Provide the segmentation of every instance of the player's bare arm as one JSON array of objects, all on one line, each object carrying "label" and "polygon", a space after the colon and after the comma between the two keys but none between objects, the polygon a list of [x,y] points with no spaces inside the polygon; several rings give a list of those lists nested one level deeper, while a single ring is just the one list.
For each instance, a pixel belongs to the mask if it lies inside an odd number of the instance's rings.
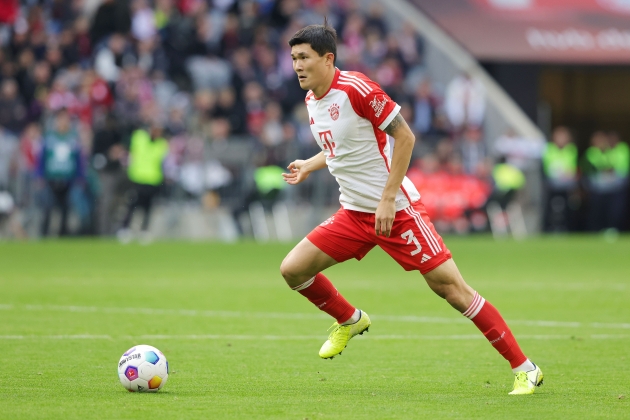
[{"label": "player's bare arm", "polygon": [[408,169],[415,140],[415,136],[402,116],[398,113],[396,116],[384,130],[386,133],[395,139],[394,148],[389,176],[380,201],[377,208],[375,218],[375,229],[376,235],[383,235],[389,238],[396,213],[395,197]]},{"label": "player's bare arm", "polygon": [[321,152],[307,160],[296,160],[290,163],[287,168],[290,172],[282,175],[286,183],[293,185],[296,185],[306,180],[311,173],[326,167],[326,158],[323,152]]}]

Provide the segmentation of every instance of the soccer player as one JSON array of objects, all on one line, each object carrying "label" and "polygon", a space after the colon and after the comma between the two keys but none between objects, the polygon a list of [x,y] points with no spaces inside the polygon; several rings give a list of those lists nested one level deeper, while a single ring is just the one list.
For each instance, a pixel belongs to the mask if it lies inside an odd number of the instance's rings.
[{"label": "soccer player", "polygon": [[[322,151],[309,159],[292,161],[283,177],[290,186],[301,183],[314,171],[327,167],[340,185],[340,210],[317,227],[290,251],[281,264],[280,271],[289,286],[336,320],[333,331],[320,350],[319,357],[331,359],[342,352],[352,337],[367,331],[371,324],[369,316],[349,303],[322,272],[329,267],[352,258],[361,259],[377,244],[406,270],[419,270],[432,290],[474,323],[494,347],[510,364],[515,375],[514,388],[510,395],[531,394],[543,381],[542,371],[524,355],[500,313],[465,282],[442,239],[435,230],[420,199],[420,194],[406,176],[415,138],[400,112],[400,107],[374,82],[361,73],[341,71],[335,67],[336,51],[336,32],[325,21],[323,25],[310,25],[298,31],[289,41],[294,68],[301,88],[308,91],[305,100],[308,110],[311,130]],[[395,145],[392,155],[387,136],[394,137]]]}]

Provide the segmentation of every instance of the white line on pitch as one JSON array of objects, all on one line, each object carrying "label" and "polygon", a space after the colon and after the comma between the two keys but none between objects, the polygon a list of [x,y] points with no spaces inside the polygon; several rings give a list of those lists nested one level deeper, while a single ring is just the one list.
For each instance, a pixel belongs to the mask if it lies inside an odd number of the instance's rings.
[{"label": "white line on pitch", "polygon": [[[230,340],[273,341],[322,340],[323,336],[311,335],[290,335],[286,336],[276,335],[227,335],[205,334],[179,335],[147,335],[114,337],[109,335],[98,335],[82,334],[80,335],[0,335],[0,340],[116,340]],[[373,340],[424,340],[428,341],[449,340],[479,340],[484,338],[481,334],[461,335],[382,335],[372,334],[366,339]],[[617,339],[629,339],[630,335],[603,334],[580,337],[565,335],[518,335],[519,340],[563,340],[586,339],[598,340]]]},{"label": "white line on pitch", "polygon": [[[0,304],[0,310],[52,311],[87,313],[112,313],[158,315],[173,315],[198,317],[243,318],[288,319],[329,319],[327,315],[320,313],[283,313],[197,310],[118,307],[69,306],[53,305],[22,305]],[[630,323],[607,323],[593,322],[589,323],[577,322],[535,320],[509,320],[507,324],[543,327],[554,327],[581,328],[585,327],[607,329],[630,329]],[[467,319],[463,318],[428,317],[422,316],[397,316],[372,314],[371,319],[382,321],[436,324],[467,324],[471,322]]]}]

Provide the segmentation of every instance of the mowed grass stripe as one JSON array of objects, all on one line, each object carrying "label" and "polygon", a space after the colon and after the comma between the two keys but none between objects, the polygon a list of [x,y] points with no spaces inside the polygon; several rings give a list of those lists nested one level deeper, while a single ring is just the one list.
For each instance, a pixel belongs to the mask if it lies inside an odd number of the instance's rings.
[{"label": "mowed grass stripe", "polygon": [[[0,306],[0,310],[33,311],[51,311],[85,313],[97,313],[134,314],[176,316],[231,318],[256,318],[293,320],[304,319],[329,319],[328,315],[321,313],[288,313],[217,311],[180,309],[165,309],[118,307],[94,307],[72,306],[42,305],[20,305],[4,304]],[[519,325],[540,327],[583,328],[624,329],[630,329],[630,323],[573,322],[568,322],[544,320],[508,320],[509,325]],[[469,319],[457,318],[424,317],[411,315],[403,315],[399,316],[374,314],[369,316],[377,321],[420,323],[425,324],[470,324]]]}]

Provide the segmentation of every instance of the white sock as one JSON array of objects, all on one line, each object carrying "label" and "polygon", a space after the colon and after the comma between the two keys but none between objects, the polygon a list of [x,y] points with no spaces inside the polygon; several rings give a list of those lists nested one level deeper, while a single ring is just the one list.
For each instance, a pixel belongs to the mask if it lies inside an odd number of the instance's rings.
[{"label": "white sock", "polygon": [[361,312],[359,309],[355,309],[355,311],[353,315],[346,321],[341,324],[342,325],[348,325],[353,324],[359,321],[361,317]]},{"label": "white sock", "polygon": [[523,371],[527,372],[528,371],[534,370],[536,368],[535,364],[528,359],[524,362],[524,363],[515,368],[512,369],[513,373],[517,373]]}]

